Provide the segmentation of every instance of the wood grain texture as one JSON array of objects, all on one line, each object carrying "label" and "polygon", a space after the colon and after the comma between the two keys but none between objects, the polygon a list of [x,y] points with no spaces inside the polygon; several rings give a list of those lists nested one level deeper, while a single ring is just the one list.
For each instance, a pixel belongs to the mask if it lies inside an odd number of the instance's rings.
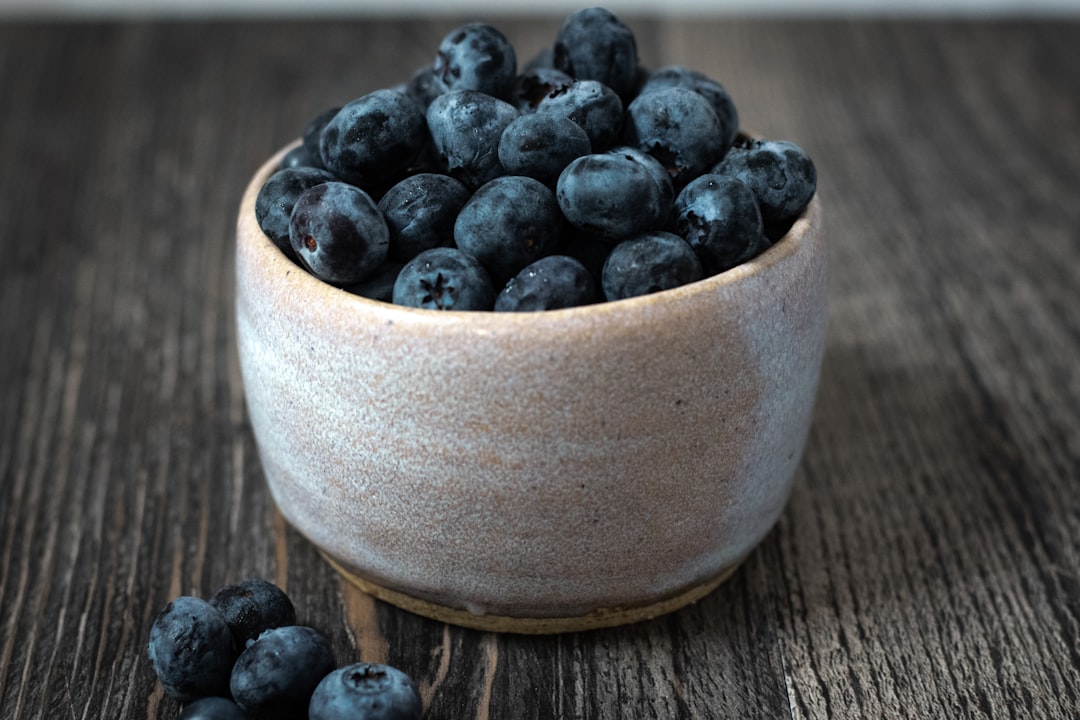
[{"label": "wood grain texture", "polygon": [[[691,608],[633,627],[549,637],[500,636],[448,627],[384,606],[341,581],[272,507],[246,420],[232,325],[234,211],[249,174],[319,110],[399,79],[426,61],[454,20],[315,24],[0,24],[0,248],[0,718],[175,718],[179,706],[161,693],[144,655],[152,617],[175,594],[204,594],[241,577],[264,575],[288,589],[303,621],[327,632],[342,662],[361,658],[394,663],[418,679],[428,718],[1080,718],[1080,324],[1077,268],[1080,264],[1080,70],[1075,63],[1080,24],[681,21],[632,17],[646,63],[696,66],[726,83],[748,129],[797,141],[816,158],[832,243],[831,324],[816,417],[793,497],[778,527],[726,585]],[[499,23],[529,56],[550,40],[557,19]]]}]

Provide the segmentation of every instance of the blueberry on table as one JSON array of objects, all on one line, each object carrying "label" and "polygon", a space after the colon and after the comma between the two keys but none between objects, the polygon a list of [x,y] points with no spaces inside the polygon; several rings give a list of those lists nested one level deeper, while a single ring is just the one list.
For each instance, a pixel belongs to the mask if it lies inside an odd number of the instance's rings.
[{"label": "blueberry on table", "polygon": [[421,154],[428,141],[423,109],[403,92],[382,88],[345,104],[326,124],[320,135],[320,156],[325,167],[343,180],[371,191],[379,190],[400,178]]},{"label": "blueberry on table", "polygon": [[816,190],[816,169],[814,163],[801,147],[789,141],[777,140],[751,140],[736,144],[716,166],[713,172],[738,178],[752,189],[759,203],[767,237],[774,242],[783,236],[807,206]]},{"label": "blueberry on table", "polygon": [[701,263],[691,247],[680,236],[664,231],[653,231],[624,241],[615,246],[608,257],[602,272],[602,287],[605,298],[609,301],[654,293],[687,284],[701,279],[704,275]]},{"label": "blueberry on table", "polygon": [[668,171],[676,188],[682,187],[692,179],[712,168],[720,159],[724,150],[721,124],[708,100],[700,94],[684,87],[669,87],[638,95],[627,108],[624,130],[624,143],[633,146],[655,157]]},{"label": "blueberry on table", "polygon": [[433,173],[418,173],[405,178],[389,189],[378,202],[378,207],[386,222],[389,232],[389,257],[400,262],[407,262],[425,249],[452,244],[454,223],[458,213],[470,196],[469,190],[459,181],[445,174]]},{"label": "blueberry on table", "polygon": [[208,696],[227,696],[229,692],[229,678],[235,655],[233,634],[222,613],[203,599],[189,596],[182,596],[174,599],[157,615],[151,627],[147,653],[153,668],[168,695],[182,702],[189,702]]},{"label": "blueberry on table", "polygon": [[240,707],[230,699],[222,697],[206,697],[185,705],[178,720],[244,720],[248,717]]},{"label": "blueberry on table", "polygon": [[551,255],[536,261],[527,266],[508,282],[496,298],[494,310],[501,312],[530,312],[572,307],[593,303],[598,299],[596,283],[591,273],[579,260],[565,255]]},{"label": "blueberry on table", "polygon": [[331,284],[340,285],[360,282],[372,276],[387,257],[389,241],[389,232],[385,221],[371,197],[358,187],[342,182],[330,182],[317,185],[304,192],[296,201],[290,220],[290,242],[297,257],[317,277]]},{"label": "blueberry on table", "polygon": [[454,247],[440,247],[422,252],[410,261],[401,269],[394,286],[392,299],[394,304],[410,307],[438,310],[454,310],[475,311],[492,310],[495,297],[495,289],[487,272],[476,258]]},{"label": "blueberry on table", "polygon": [[661,68],[648,75],[638,94],[642,94],[670,87],[683,87],[694,91],[706,98],[720,121],[722,144],[721,156],[734,144],[739,130],[739,119],[736,105],[725,87],[702,72],[676,65]]},{"label": "blueberry on table", "polygon": [[392,666],[368,663],[357,663],[340,668],[327,675],[314,691],[308,709],[308,720],[419,720],[422,715],[422,700],[414,681],[405,673]]},{"label": "blueberry on table", "polygon": [[531,262],[552,253],[560,241],[563,220],[553,191],[542,183],[530,177],[508,175],[497,178],[479,188],[461,209],[455,222],[454,239],[458,248],[476,258],[488,272],[495,283],[501,285]]},{"label": "blueberry on table", "polygon": [[543,97],[536,107],[536,112],[553,114],[565,117],[580,125],[589,138],[592,150],[598,152],[614,145],[619,139],[623,124],[624,109],[622,101],[613,90],[598,81],[590,80],[575,80],[571,85],[557,89]]},{"label": "blueberry on table", "polygon": [[537,113],[520,116],[507,126],[500,139],[498,149],[499,160],[507,174],[531,177],[549,186],[553,187],[563,169],[573,160],[591,152],[591,145],[587,134],[578,124],[567,118],[555,114]]},{"label": "blueberry on table", "polygon": [[504,173],[496,152],[499,140],[506,127],[519,115],[519,111],[511,104],[481,92],[469,90],[452,90],[434,99],[427,109],[426,118],[434,149],[441,169],[473,189]]},{"label": "blueberry on table", "polygon": [[433,74],[450,90],[476,90],[504,100],[510,95],[517,74],[517,62],[514,47],[502,32],[491,25],[483,23],[470,23],[457,28],[446,35],[440,44],[433,65]]},{"label": "blueberry on table", "polygon": [[687,241],[700,258],[706,275],[716,274],[749,260],[768,246],[756,197],[748,186],[735,178],[714,174],[705,174],[690,182],[677,196],[673,212],[673,230]]},{"label": "blueberry on table", "polygon": [[611,88],[623,99],[629,98],[635,89],[638,69],[638,56],[636,42],[633,32],[618,17],[608,10],[597,6],[578,11],[567,16],[559,29],[553,47],[554,52],[553,63],[555,67],[580,80],[596,80]]},{"label": "blueberry on table", "polygon": [[668,216],[670,209],[662,191],[648,170],[637,161],[622,154],[605,153],[587,155],[571,162],[560,175],[556,187],[557,202],[566,219],[576,227],[611,241],[618,241],[659,227]]},{"label": "blueberry on table", "polygon": [[336,667],[334,655],[328,640],[321,633],[310,627],[293,625],[267,630],[240,654],[233,668],[229,685],[233,699],[247,714],[265,718],[285,718],[302,717],[313,692],[320,681]]},{"label": "blueberry on table", "polygon": [[249,640],[255,640],[267,629],[296,624],[295,608],[286,593],[276,585],[262,578],[251,578],[222,588],[209,598],[209,603],[221,612],[232,631],[238,648],[244,648]]},{"label": "blueberry on table", "polygon": [[[281,168],[269,177],[258,192],[255,205],[255,216],[260,227],[270,240],[290,258],[295,257],[289,236],[289,222],[294,205],[302,193],[316,185],[337,180],[329,171],[312,167]],[[298,150],[303,150],[302,146],[298,146]]]}]

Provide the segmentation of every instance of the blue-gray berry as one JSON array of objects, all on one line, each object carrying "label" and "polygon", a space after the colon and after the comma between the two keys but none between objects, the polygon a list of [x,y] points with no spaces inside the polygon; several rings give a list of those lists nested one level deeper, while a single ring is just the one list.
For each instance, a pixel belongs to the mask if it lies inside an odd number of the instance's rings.
[{"label": "blue-gray berry", "polygon": [[421,697],[413,680],[406,673],[389,665],[366,663],[356,663],[338,669],[328,674],[315,689],[308,708],[308,720],[420,720],[423,710]]},{"label": "blue-gray berry", "polygon": [[649,294],[673,288],[701,279],[704,275],[700,261],[690,246],[679,236],[663,231],[654,231],[623,241],[614,247],[605,264],[602,273],[602,286],[605,298],[609,301]]},{"label": "blue-gray berry", "polygon": [[234,700],[246,713],[265,718],[283,718],[302,717],[315,688],[323,678],[335,668],[336,664],[331,644],[321,633],[310,627],[293,625],[267,630],[241,653],[233,667],[229,685]]},{"label": "blue-gray berry", "polygon": [[221,612],[203,599],[190,596],[182,596],[174,599],[157,615],[151,627],[147,651],[150,662],[165,691],[170,696],[185,703],[204,697],[228,695],[230,670],[235,658],[233,634]]}]

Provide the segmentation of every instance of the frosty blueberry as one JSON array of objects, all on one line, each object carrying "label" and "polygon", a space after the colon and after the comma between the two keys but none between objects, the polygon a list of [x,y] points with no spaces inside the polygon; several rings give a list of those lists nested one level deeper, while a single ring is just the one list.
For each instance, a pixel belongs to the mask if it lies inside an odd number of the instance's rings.
[{"label": "frosty blueberry", "polygon": [[706,98],[717,116],[720,123],[722,143],[721,155],[734,144],[739,128],[738,114],[735,103],[723,85],[699,71],[673,64],[650,73],[638,93],[642,94],[669,87],[683,87],[694,91]]},{"label": "frosty blueberry", "polygon": [[372,277],[358,283],[342,286],[341,290],[366,298],[391,303],[393,296],[393,289],[398,275],[405,263],[388,259],[376,272]]},{"label": "frosty blueberry", "polygon": [[553,62],[555,67],[578,79],[598,81],[609,87],[622,98],[629,98],[637,84],[638,58],[636,42],[633,32],[620,19],[607,9],[592,7],[568,15],[561,26],[553,46]]},{"label": "frosty blueberry", "polygon": [[497,152],[498,143],[504,130],[519,114],[518,110],[508,103],[481,92],[469,90],[452,90],[434,99],[427,109],[426,120],[441,169],[473,189],[503,174]]},{"label": "frosty blueberry", "polygon": [[403,93],[388,89],[375,91],[346,104],[327,122],[320,135],[320,156],[325,167],[343,180],[370,190],[379,189],[398,179],[421,153],[428,139],[423,111],[416,103]]},{"label": "frosty blueberry", "polygon": [[209,603],[220,611],[233,633],[238,648],[244,648],[249,640],[254,640],[264,631],[271,628],[295,624],[296,616],[294,606],[285,592],[271,582],[261,578],[252,578],[223,587],[210,597]]},{"label": "frosty blueberry", "polygon": [[598,151],[608,148],[618,141],[623,124],[623,104],[617,94],[610,88],[597,81],[589,80],[575,80],[570,86],[557,89],[542,98],[536,107],[536,113],[548,113],[563,116],[573,121],[582,127],[589,139],[592,151]]},{"label": "frosty blueberry", "polygon": [[373,275],[388,255],[389,232],[384,219],[369,195],[359,188],[342,182],[328,182],[313,187],[302,194],[296,201],[290,219],[290,242],[296,255],[313,274],[329,283],[339,285],[359,282]]},{"label": "frosty blueberry", "polygon": [[309,720],[420,720],[423,710],[421,697],[414,682],[408,675],[394,667],[382,664],[356,663],[338,669],[328,674],[319,684],[312,695],[308,710]]},{"label": "frosty blueberry", "polygon": [[576,123],[569,119],[555,114],[538,113],[520,116],[508,125],[501,136],[498,147],[498,157],[506,173],[531,177],[549,186],[553,187],[563,169],[573,160],[591,152],[591,144],[585,131]]},{"label": "frosty blueberry", "polygon": [[560,176],[557,185],[557,199],[559,207],[567,220],[578,228],[615,242],[657,227],[667,215],[669,209],[664,202],[663,194],[649,172],[637,162],[620,154],[593,154],[576,159],[570,163]]},{"label": "frosty blueberry", "polygon": [[468,311],[491,310],[495,300],[495,289],[489,276],[478,260],[457,248],[441,247],[422,252],[405,265],[398,275],[394,286],[392,299],[394,304],[418,308],[437,310],[464,310]]},{"label": "frosty blueberry", "polygon": [[677,287],[703,278],[701,263],[691,247],[679,236],[663,231],[654,231],[623,241],[613,248],[602,270],[602,288],[607,301],[649,294]]},{"label": "frosty blueberry", "polygon": [[689,183],[676,198],[673,214],[674,231],[686,240],[698,255],[707,274],[719,273],[752,258],[767,246],[760,212],[755,195],[748,186],[735,178],[707,173]]},{"label": "frosty blueberry", "polygon": [[669,87],[637,96],[627,108],[624,135],[626,144],[636,147],[656,158],[668,171],[676,188],[681,187],[710,168],[720,159],[723,150],[722,127],[708,100],[692,90],[682,87]]},{"label": "frosty blueberry", "polygon": [[324,170],[312,167],[292,167],[282,169],[272,174],[262,186],[256,198],[255,215],[260,227],[270,240],[289,257],[295,257],[289,237],[289,222],[294,205],[302,193],[316,185],[336,180],[335,176]]},{"label": "frosty blueberry", "polygon": [[302,717],[312,693],[323,677],[334,670],[336,664],[333,652],[328,640],[314,628],[293,625],[265,631],[239,655],[233,668],[229,684],[233,699],[247,714],[267,718],[281,718]]},{"label": "frosty blueberry", "polygon": [[586,267],[577,259],[563,255],[552,255],[536,261],[527,266],[508,282],[496,298],[494,309],[500,312],[530,312],[572,307],[594,303],[597,299],[597,290],[595,280]]},{"label": "frosty blueberry", "polygon": [[811,159],[799,146],[789,141],[771,140],[752,140],[735,145],[715,168],[713,172],[738,178],[752,189],[759,203],[767,237],[774,242],[783,236],[809,203],[816,189],[816,169]]},{"label": "frosty blueberry", "polygon": [[449,90],[475,90],[503,99],[508,97],[513,86],[517,70],[516,54],[512,44],[497,28],[485,23],[472,23],[461,26],[449,33],[441,42],[433,65],[433,72]]},{"label": "frosty blueberry", "polygon": [[206,601],[196,597],[180,596],[168,603],[155,619],[150,631],[147,653],[153,668],[168,695],[183,702],[189,702],[203,697],[228,695],[230,670],[235,656],[233,635],[223,615]]},{"label": "frosty blueberry", "polygon": [[552,252],[561,239],[562,218],[553,191],[535,179],[522,176],[504,176],[495,179],[478,189],[460,211],[454,225],[454,237],[457,247],[476,258],[488,271],[495,283],[503,283],[528,264]]},{"label": "frosty blueberry", "polygon": [[386,222],[389,233],[389,257],[404,264],[421,252],[434,247],[448,245],[453,241],[453,226],[458,213],[470,196],[468,189],[459,181],[447,175],[435,173],[417,173],[402,180],[387,191],[379,201],[378,206]]}]

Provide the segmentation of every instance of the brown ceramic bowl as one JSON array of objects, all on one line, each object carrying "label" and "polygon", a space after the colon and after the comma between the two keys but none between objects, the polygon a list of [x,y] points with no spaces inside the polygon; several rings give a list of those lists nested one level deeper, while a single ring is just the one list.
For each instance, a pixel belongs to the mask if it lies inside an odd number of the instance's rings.
[{"label": "brown ceramic bowl", "polygon": [[279,153],[252,178],[239,210],[236,305],[239,354],[249,415],[270,489],[283,515],[350,579],[375,596],[420,614],[460,625],[513,632],[555,632],[621,624],[652,617],[699,599],[725,579],[765,536],[784,508],[808,432],[824,349],[827,267],[817,198],[786,237],[752,262],[687,286],[641,297],[584,307],[537,313],[451,312],[411,309],[362,298],[322,283],[292,263],[260,232],[253,211],[257,191],[281,159]]}]

